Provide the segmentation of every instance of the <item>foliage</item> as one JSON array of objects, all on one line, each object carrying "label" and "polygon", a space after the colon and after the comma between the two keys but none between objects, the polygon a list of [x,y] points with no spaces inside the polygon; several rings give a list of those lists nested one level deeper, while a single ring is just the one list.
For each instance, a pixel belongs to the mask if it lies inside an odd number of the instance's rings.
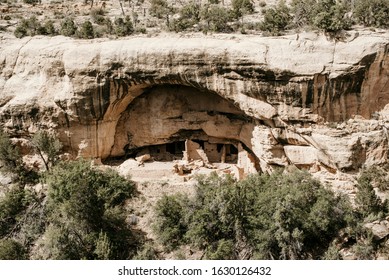
[{"label": "foliage", "polygon": [[363,170],[357,182],[357,189],[358,191],[355,198],[355,202],[358,208],[359,213],[365,218],[371,214],[376,215],[382,212],[387,212],[387,209],[385,209],[385,204],[381,200],[376,194],[372,184],[373,180],[372,173],[367,170]]},{"label": "foliage", "polygon": [[158,254],[153,245],[149,241],[142,246],[141,250],[139,250],[137,255],[132,259],[136,260],[157,260],[159,259]]},{"label": "foliage", "polygon": [[200,5],[193,1],[184,6],[180,9],[180,18],[173,21],[172,23],[172,27],[176,32],[183,31],[194,26],[195,24],[199,23],[200,19]]},{"label": "foliage", "polygon": [[232,28],[228,25],[228,23],[231,19],[231,15],[229,11],[225,8],[217,5],[206,5],[201,11],[200,15],[202,20],[204,20],[206,23],[205,31],[220,32],[231,32]]},{"label": "foliage", "polygon": [[361,175],[363,176],[367,176],[370,180],[373,186],[373,187],[377,188],[381,191],[385,191],[389,190],[389,179],[388,175],[389,165],[387,164],[383,166],[372,166],[362,171]]},{"label": "foliage", "polygon": [[181,244],[186,243],[206,251],[206,258],[219,259],[253,258],[266,259],[294,259],[319,258],[326,250],[340,229],[347,225],[347,218],[351,211],[349,203],[342,197],[336,196],[307,174],[302,172],[296,172],[286,176],[277,172],[271,175],[252,176],[241,182],[236,182],[230,177],[219,177],[215,174],[209,177],[199,177],[196,189],[196,195],[194,199],[171,197],[164,197],[157,204],[156,232],[160,235],[165,233],[169,233],[163,244],[170,246],[169,240],[174,240],[175,247]]},{"label": "foliage", "polygon": [[54,21],[50,20],[46,21],[43,27],[44,29],[45,34],[42,35],[47,35],[54,36],[58,34],[58,32],[55,27],[54,25]]},{"label": "foliage", "polygon": [[366,239],[358,242],[352,247],[354,253],[358,260],[370,260],[374,259],[375,249],[375,248],[372,237],[371,236]]},{"label": "foliage", "polygon": [[123,18],[117,18],[115,21],[115,31],[116,35],[120,37],[125,36],[131,35],[134,31],[133,25],[129,17],[126,17],[125,21]]},{"label": "foliage", "polygon": [[151,0],[150,14],[160,19],[166,18],[169,14],[171,10],[166,0]]},{"label": "foliage", "polygon": [[253,4],[251,0],[232,0],[231,4],[232,6],[232,11],[233,15],[235,18],[239,18],[246,14],[250,14],[254,12],[254,8]]},{"label": "foliage", "polygon": [[27,255],[24,247],[18,242],[14,240],[10,239],[0,239],[0,260],[23,260],[27,258]]},{"label": "foliage", "polygon": [[[4,245],[4,247],[0,249],[0,259],[8,258],[21,259],[27,258],[29,248],[41,233],[44,226],[44,218],[37,211],[41,205],[39,200],[35,193],[27,189],[22,188],[18,186],[15,186],[7,191],[4,196],[0,201],[0,239],[5,242],[0,247]],[[9,252],[8,249],[13,250],[13,253]],[[15,240],[7,240],[12,237]]]},{"label": "foliage", "polygon": [[25,208],[25,193],[23,189],[18,187],[16,187],[6,192],[5,196],[0,201],[0,238],[2,238],[8,234],[9,234],[13,227],[17,222],[22,212]]},{"label": "foliage", "polygon": [[0,160],[6,172],[13,172],[18,171],[18,170],[22,164],[22,158],[19,152],[18,148],[13,145],[8,135],[4,132],[0,130]]},{"label": "foliage", "polygon": [[273,8],[269,8],[262,11],[264,16],[264,19],[260,27],[261,30],[267,32],[272,35],[281,35],[283,31],[285,31],[287,27],[290,23],[291,21],[291,17],[289,12],[289,8],[287,7],[283,1],[281,1],[278,6],[277,6]]},{"label": "foliage", "polygon": [[355,15],[357,22],[358,22],[366,26],[382,27],[384,28],[389,26],[388,20],[389,16],[389,0],[371,0],[367,1],[363,0],[357,0],[355,4]]},{"label": "foliage", "polygon": [[322,1],[318,1],[316,6],[314,19],[313,20],[313,24],[318,28],[327,32],[334,32],[345,29],[349,29],[351,26],[351,22],[345,15],[347,11],[346,7],[341,3],[339,3],[335,0],[324,0]]},{"label": "foliage", "polygon": [[78,38],[87,39],[93,39],[95,36],[95,34],[93,26],[91,22],[87,20],[88,21],[83,22],[80,27],[79,29],[76,33]]},{"label": "foliage", "polygon": [[206,258],[210,260],[231,260],[236,259],[234,244],[232,240],[228,240],[222,239],[220,240],[214,244],[214,248],[209,248],[206,253]]},{"label": "foliage", "polygon": [[30,182],[35,182],[36,176],[35,172],[26,170],[23,162],[22,157],[17,146],[13,144],[11,140],[7,134],[0,129],[0,161],[2,164],[2,170],[12,175],[13,181],[21,185]]},{"label": "foliage", "polygon": [[125,200],[133,195],[135,189],[133,183],[121,177],[113,171],[105,172],[91,168],[90,163],[81,160],[74,162],[63,162],[53,167],[46,176],[45,180],[49,187],[47,203],[47,218],[48,226],[43,236],[38,243],[40,249],[37,258],[50,259],[123,259],[128,258],[135,253],[136,238],[126,225],[124,211],[122,206]]},{"label": "foliage", "polygon": [[111,246],[110,241],[106,233],[104,233],[101,231],[96,242],[96,247],[94,252],[97,256],[97,259],[104,260],[109,260],[111,256]]},{"label": "foliage", "polygon": [[186,231],[186,225],[184,219],[184,208],[185,200],[182,196],[176,195],[172,196],[168,196],[164,195],[157,203],[155,209],[156,221],[154,225],[154,229],[158,234],[158,238],[168,251],[176,248],[183,243],[183,237]]},{"label": "foliage", "polygon": [[291,12],[293,15],[293,20],[296,26],[299,27],[305,26],[314,24],[313,23],[313,19],[315,15],[315,8],[317,1],[315,0],[292,0],[291,4]]},{"label": "foliage", "polygon": [[39,154],[44,163],[47,170],[58,162],[59,158],[59,154],[61,150],[62,146],[61,142],[52,134],[46,131],[38,131],[33,137],[31,141],[32,145],[37,153]]},{"label": "foliage", "polygon": [[77,30],[77,26],[75,24],[74,20],[71,18],[68,17],[64,19],[64,20],[61,24],[61,29],[60,33],[64,36],[66,36],[71,37],[75,35]]},{"label": "foliage", "polygon": [[41,2],[41,0],[23,0],[24,3],[28,4],[32,4],[33,5]]},{"label": "foliage", "polygon": [[338,246],[334,243],[332,243],[328,248],[326,252],[324,254],[322,258],[324,260],[341,260],[343,259],[339,251]]},{"label": "foliage", "polygon": [[44,31],[40,23],[36,17],[32,16],[28,19],[22,19],[18,24],[16,28],[14,33],[15,37],[20,38],[27,36],[31,36],[40,35],[44,34]]},{"label": "foliage", "polygon": [[104,24],[106,20],[104,16],[105,14],[104,10],[101,8],[92,8],[90,12],[90,16],[93,22],[100,25]]}]

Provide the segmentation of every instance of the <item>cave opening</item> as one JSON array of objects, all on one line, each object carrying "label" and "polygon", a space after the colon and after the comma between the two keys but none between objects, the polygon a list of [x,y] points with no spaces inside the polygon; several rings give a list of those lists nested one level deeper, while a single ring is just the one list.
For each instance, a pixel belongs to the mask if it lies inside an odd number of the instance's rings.
[{"label": "cave opening", "polygon": [[246,158],[258,160],[248,148],[251,144],[251,134],[246,131],[252,131],[256,121],[250,117],[228,100],[210,91],[202,91],[193,87],[178,85],[159,85],[147,89],[144,93],[135,98],[121,115],[116,128],[115,141],[111,151],[111,157],[137,157],[144,154],[149,154],[151,159],[155,161],[168,161],[181,160],[194,161],[198,160],[208,163],[228,163],[237,164],[243,162],[241,158],[244,153]]}]

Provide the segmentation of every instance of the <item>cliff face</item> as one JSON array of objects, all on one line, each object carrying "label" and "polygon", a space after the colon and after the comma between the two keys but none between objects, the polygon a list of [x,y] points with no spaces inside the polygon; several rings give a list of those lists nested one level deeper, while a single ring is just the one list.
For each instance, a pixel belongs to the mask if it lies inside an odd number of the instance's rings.
[{"label": "cliff face", "polygon": [[280,165],[294,164],[301,167],[351,170],[359,168],[363,163],[372,164],[386,162],[388,145],[385,106],[389,101],[389,33],[375,34],[359,32],[349,34],[344,41],[334,41],[312,34],[304,34],[275,38],[247,36],[196,37],[138,37],[112,41],[83,41],[60,37],[38,37],[21,39],[1,38],[0,51],[0,124],[16,138],[27,138],[39,129],[55,129],[68,152],[75,154],[102,159],[123,155],[145,146],[163,145],[188,138],[215,143],[241,144],[254,157],[258,167],[264,170]]}]

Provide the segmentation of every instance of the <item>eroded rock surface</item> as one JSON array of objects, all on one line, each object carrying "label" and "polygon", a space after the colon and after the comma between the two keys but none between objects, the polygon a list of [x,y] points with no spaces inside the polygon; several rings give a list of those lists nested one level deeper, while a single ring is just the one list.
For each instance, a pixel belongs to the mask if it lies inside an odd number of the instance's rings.
[{"label": "eroded rock surface", "polygon": [[389,33],[360,32],[350,32],[342,41],[336,41],[311,33],[272,38],[236,35],[185,37],[133,37],[114,41],[102,40],[85,41],[60,37],[40,37],[17,39],[6,37],[0,38],[0,115],[2,127],[21,143],[39,129],[53,129],[58,132],[66,150],[74,155],[104,159],[121,156],[148,148],[194,140],[209,148],[209,153],[218,158],[224,145],[229,145],[243,155],[237,162],[250,162],[244,169],[252,171],[252,166],[263,171],[270,170],[275,166],[293,165],[314,170],[356,170],[364,164],[372,165],[387,162],[389,113],[385,105],[389,103]]}]

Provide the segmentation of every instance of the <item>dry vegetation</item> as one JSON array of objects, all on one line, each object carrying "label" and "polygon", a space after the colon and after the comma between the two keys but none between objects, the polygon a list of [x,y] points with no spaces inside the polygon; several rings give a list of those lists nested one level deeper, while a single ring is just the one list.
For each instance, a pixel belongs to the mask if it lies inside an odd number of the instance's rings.
[{"label": "dry vegetation", "polygon": [[323,1],[309,0],[272,1],[256,0],[204,0],[200,1],[188,0],[177,1],[163,0],[98,1],[84,0],[64,1],[12,0],[0,0],[0,32],[14,33],[16,37],[40,35],[61,35],[89,39],[97,37],[108,37],[113,38],[135,34],[148,34],[149,36],[163,32],[201,32],[206,34],[212,32],[275,35],[279,35],[300,30],[320,30],[331,33],[360,26],[376,28],[386,28],[389,11],[389,0],[362,1],[338,0],[327,0]]}]

